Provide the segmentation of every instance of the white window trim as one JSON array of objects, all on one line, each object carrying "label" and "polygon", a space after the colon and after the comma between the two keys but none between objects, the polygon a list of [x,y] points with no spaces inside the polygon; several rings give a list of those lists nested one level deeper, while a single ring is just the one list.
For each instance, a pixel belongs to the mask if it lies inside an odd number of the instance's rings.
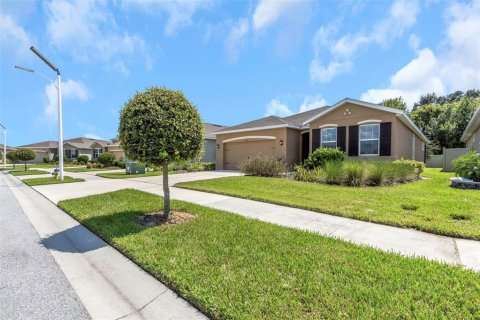
[{"label": "white window trim", "polygon": [[[359,126],[358,139],[359,137],[358,144],[358,152],[359,156],[379,156],[380,154],[380,125],[377,123],[373,123],[375,124],[367,124],[361,125]],[[368,126],[371,125],[377,125],[379,128],[379,134],[378,139],[361,139],[361,127],[364,126]],[[378,152],[375,154],[362,154],[361,151],[361,142],[364,141],[378,141]]]},{"label": "white window trim", "polygon": [[370,123],[374,124],[375,123],[381,123],[382,121],[383,120],[375,119],[367,119],[369,120],[365,120],[357,122],[358,125]]},{"label": "white window trim", "polygon": [[[322,145],[323,143],[323,138],[322,131],[326,129],[337,129],[336,127],[328,127],[326,128],[322,128],[320,132],[320,147],[324,148],[323,147]],[[334,140],[336,141],[326,141],[325,143],[331,143],[335,142],[335,147],[337,147],[337,139]],[[335,135],[337,138],[338,130],[336,130],[336,133]]]},{"label": "white window trim", "polygon": [[323,124],[325,125],[320,125],[319,128],[329,128],[338,127],[338,124]]},{"label": "white window trim", "polygon": [[234,142],[237,141],[250,139],[265,140],[274,140],[277,138],[274,136],[243,136],[241,137],[233,138],[224,140],[222,143]]}]

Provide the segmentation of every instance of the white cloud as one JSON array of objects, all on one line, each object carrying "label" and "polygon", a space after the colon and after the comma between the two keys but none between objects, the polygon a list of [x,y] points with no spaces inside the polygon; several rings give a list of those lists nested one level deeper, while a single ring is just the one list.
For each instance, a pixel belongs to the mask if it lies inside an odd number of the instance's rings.
[{"label": "white cloud", "polygon": [[410,106],[423,94],[434,92],[440,96],[457,90],[466,90],[480,87],[480,43],[477,38],[480,30],[480,0],[476,0],[469,4],[453,4],[447,10],[447,19],[448,25],[443,42],[445,46],[435,53],[430,48],[425,48],[419,51],[416,57],[392,76],[389,84],[386,88],[370,89],[361,95],[361,99],[373,102],[377,102],[390,97],[402,96]]},{"label": "white cloud", "polygon": [[253,23],[253,29],[258,30],[265,29],[272,25],[282,16],[288,16],[291,12],[291,10],[297,6],[302,5],[306,2],[304,1],[298,1],[284,0],[280,1],[266,0],[260,0],[256,7],[252,17]]},{"label": "white cloud", "polygon": [[328,82],[335,77],[341,74],[348,72],[352,69],[353,64],[350,60],[339,62],[334,62],[336,61],[331,62],[326,66],[322,65],[319,59],[315,59],[311,62],[309,70],[310,74],[310,78],[314,81],[324,83]]},{"label": "white cloud", "polygon": [[[276,98],[271,100],[267,106],[267,108],[265,116],[276,115],[274,116],[284,117],[289,116],[295,113],[288,105],[287,103],[283,102],[278,98]],[[321,95],[317,95],[309,96],[308,95],[303,98],[303,102],[298,108],[298,112],[302,112],[306,111],[325,106],[327,103],[325,99]]]},{"label": "white cloud", "polygon": [[[84,101],[89,100],[90,96],[87,87],[81,82],[70,79],[65,82],[62,81],[62,110],[64,106],[63,100],[76,99]],[[52,123],[58,119],[58,96],[56,87],[52,84],[50,84],[45,87],[45,93],[47,97],[47,104],[44,110],[43,114],[46,120]]]},{"label": "white cloud", "polygon": [[307,96],[305,97],[303,102],[299,109],[299,112],[303,112],[306,111],[325,106],[327,103],[325,99],[320,95],[315,95],[317,96]]},{"label": "white cloud", "polygon": [[0,51],[2,56],[7,53],[10,53],[13,57],[18,58],[24,58],[28,55],[29,57],[30,55],[29,47],[33,45],[33,42],[31,38],[27,33],[12,17],[8,15],[0,14],[0,46],[2,50]]},{"label": "white cloud", "polygon": [[168,36],[175,36],[179,29],[187,27],[193,24],[193,17],[197,11],[204,9],[209,9],[213,7],[214,2],[209,0],[193,1],[171,0],[166,1],[164,0],[134,1],[127,0],[122,2],[122,6],[125,8],[137,8],[147,13],[155,14],[160,12],[161,13],[167,13],[167,20],[164,27],[164,34]]},{"label": "white cloud", "polygon": [[46,5],[47,15],[48,15],[47,30],[50,40],[50,44],[59,50],[68,52],[75,58],[81,61],[88,62],[91,60],[97,60],[105,62],[118,61],[121,57],[130,56],[137,52],[144,53],[145,42],[142,38],[124,31],[119,31],[113,14],[109,11],[107,2],[89,1],[67,1],[53,0]]},{"label": "white cloud", "polygon": [[409,45],[412,49],[417,50],[419,48],[421,41],[419,37],[415,34],[411,34],[409,38]]},{"label": "white cloud", "polygon": [[[387,46],[392,41],[403,34],[409,28],[415,24],[417,15],[419,14],[420,8],[416,0],[396,0],[391,6],[388,16],[375,23],[370,33],[366,33],[360,32],[353,35],[348,33],[336,40],[333,39],[338,32],[339,22],[336,21],[325,26],[320,27],[316,33],[313,40],[313,48],[314,56],[310,65],[310,77],[312,81],[324,83],[330,81],[335,77],[339,75],[350,71],[353,67],[353,58],[360,48],[364,46],[372,43],[383,46]],[[320,57],[322,53],[330,57],[330,60]],[[327,61],[323,66],[322,61]]]},{"label": "white cloud", "polygon": [[238,60],[241,48],[245,45],[245,37],[247,36],[249,29],[249,24],[247,19],[241,18],[233,25],[226,39],[224,44],[227,55],[228,61],[232,63],[236,62]]},{"label": "white cloud", "polygon": [[277,99],[274,99],[270,101],[270,102],[267,106],[267,110],[265,116],[271,116],[273,115],[281,117],[285,117],[293,114],[292,113],[292,112],[286,104],[284,104]]}]

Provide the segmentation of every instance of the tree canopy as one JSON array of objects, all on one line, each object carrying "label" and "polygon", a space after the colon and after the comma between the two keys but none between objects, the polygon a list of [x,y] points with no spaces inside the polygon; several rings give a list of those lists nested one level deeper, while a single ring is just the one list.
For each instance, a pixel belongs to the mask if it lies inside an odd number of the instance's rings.
[{"label": "tree canopy", "polygon": [[464,96],[457,101],[442,103],[443,104],[433,103],[425,104],[412,111],[410,115],[415,124],[419,127],[431,142],[428,149],[434,154],[441,154],[443,148],[453,148],[464,147],[464,143],[460,139],[475,110],[480,106],[480,98],[471,98]]},{"label": "tree canopy", "polygon": [[434,93],[425,94],[420,97],[419,101],[414,103],[412,111],[415,111],[419,107],[424,105],[435,104],[443,105],[444,104],[459,101],[463,98],[480,98],[480,90],[472,89],[465,92],[461,91],[456,91],[450,94],[443,96],[438,96]]},{"label": "tree canopy", "polygon": [[17,159],[16,152],[14,151],[8,151],[6,154],[6,158],[12,163],[14,164],[14,168],[15,168]]},{"label": "tree canopy", "polygon": [[15,151],[16,159],[22,161],[24,161],[26,171],[27,167],[26,162],[30,160],[34,160],[36,156],[35,152],[31,149],[25,148],[20,148]]},{"label": "tree canopy", "polygon": [[387,99],[384,99],[380,104],[388,107],[395,108],[400,110],[407,111],[407,105],[402,96],[399,97]]},{"label": "tree canopy", "polygon": [[170,203],[168,183],[168,164],[175,161],[188,161],[197,158],[203,148],[203,125],[197,110],[184,96],[182,92],[158,87],[153,87],[138,93],[126,103],[120,114],[119,139],[126,156],[130,159],[145,163],[163,167],[164,209],[164,218],[168,218]]}]

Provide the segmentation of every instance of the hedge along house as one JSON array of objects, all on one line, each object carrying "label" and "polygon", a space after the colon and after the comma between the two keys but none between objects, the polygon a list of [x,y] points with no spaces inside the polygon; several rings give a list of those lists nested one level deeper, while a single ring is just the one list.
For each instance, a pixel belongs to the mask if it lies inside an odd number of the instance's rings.
[{"label": "hedge along house", "polygon": [[355,159],[375,159],[379,160],[410,159],[425,161],[426,157],[426,145],[429,141],[408,116],[405,112],[400,110],[362,101],[346,98],[331,106],[322,107],[282,118],[275,116],[271,116],[230,127],[215,132],[217,146],[216,161],[217,169],[237,169],[240,162],[259,153],[282,158],[290,165],[301,163],[306,159],[311,152],[319,147],[337,147],[346,153],[348,158]]}]

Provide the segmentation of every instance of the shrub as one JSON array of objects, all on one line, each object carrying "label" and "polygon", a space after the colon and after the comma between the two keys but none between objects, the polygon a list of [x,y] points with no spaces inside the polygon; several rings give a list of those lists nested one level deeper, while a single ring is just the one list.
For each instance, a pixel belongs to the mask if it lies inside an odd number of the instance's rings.
[{"label": "shrub", "polygon": [[417,172],[414,166],[410,163],[400,160],[396,160],[390,163],[392,164],[388,167],[387,176],[391,183],[397,182],[402,183],[408,181],[415,180],[418,176]]},{"label": "shrub", "polygon": [[91,169],[93,166],[91,162],[87,162],[86,164],[86,168],[89,169]]},{"label": "shrub", "polygon": [[89,157],[86,155],[79,155],[77,159],[78,163],[83,164],[85,164],[89,161]]},{"label": "shrub", "polygon": [[319,167],[314,169],[307,169],[302,166],[298,165],[296,166],[295,167],[295,172],[293,176],[294,179],[299,181],[310,182],[320,182],[324,180],[325,176],[325,174],[323,168]]},{"label": "shrub", "polygon": [[368,166],[367,175],[366,180],[371,184],[380,186],[387,182],[389,178],[389,171],[391,164],[390,162],[386,161],[377,161],[373,162],[373,160]]},{"label": "shrub", "polygon": [[102,168],[102,164],[100,163],[94,163],[93,166],[95,168]]},{"label": "shrub", "polygon": [[115,155],[112,153],[106,152],[100,154],[97,159],[100,164],[106,167],[112,166],[114,164],[115,160]]},{"label": "shrub", "polygon": [[115,165],[121,168],[125,168],[126,166],[124,161],[122,157],[121,159],[116,162]]},{"label": "shrub", "polygon": [[50,162],[48,158],[46,157],[43,158],[43,163],[46,164],[48,164]]},{"label": "shrub", "polygon": [[402,164],[411,166],[414,172],[417,176],[420,176],[423,172],[425,168],[425,163],[420,161],[405,159],[401,159],[393,161],[393,163]]},{"label": "shrub", "polygon": [[454,160],[452,163],[456,174],[462,177],[474,180],[475,181],[480,181],[480,154],[474,151],[470,151]]},{"label": "shrub", "polygon": [[239,170],[247,175],[257,176],[274,177],[278,177],[287,172],[287,166],[284,160],[282,159],[275,158],[261,154],[259,154],[254,157],[244,160],[239,164]]},{"label": "shrub", "polygon": [[211,171],[215,170],[216,167],[215,162],[205,162],[207,163],[203,163],[204,167],[203,171],[204,170],[207,171]]},{"label": "shrub", "polygon": [[312,152],[309,156],[304,162],[304,166],[309,169],[311,169],[324,166],[326,162],[331,161],[343,161],[345,158],[345,153],[338,148],[319,148]]},{"label": "shrub", "polygon": [[323,171],[324,169],[325,181],[326,183],[331,184],[340,184],[343,182],[344,178],[344,170],[343,163],[339,161],[327,161],[324,166]]},{"label": "shrub", "polygon": [[365,180],[366,173],[367,169],[367,165],[365,161],[349,161],[344,164],[344,174],[347,184],[351,185],[352,186],[362,186]]},{"label": "shrub", "polygon": [[189,172],[194,172],[203,171],[204,169],[204,167],[202,163],[196,162],[192,162],[194,163],[189,164],[186,169]]}]

